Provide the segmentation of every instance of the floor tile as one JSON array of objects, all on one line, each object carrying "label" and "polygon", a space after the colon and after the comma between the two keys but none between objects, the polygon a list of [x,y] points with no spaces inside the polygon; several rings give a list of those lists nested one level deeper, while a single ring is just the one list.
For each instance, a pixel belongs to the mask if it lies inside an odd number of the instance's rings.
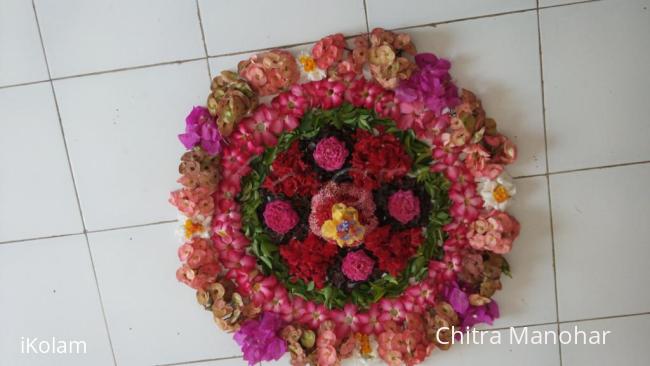
[{"label": "floor tile", "polygon": [[[216,55],[233,52],[246,51],[305,42],[314,42],[328,34],[340,32],[346,35],[365,33],[366,29],[363,0],[332,0],[325,2],[314,0],[287,0],[279,2],[257,2],[248,0],[207,1],[199,0],[207,47],[209,55]],[[241,20],[232,22],[223,21],[230,16]]]},{"label": "floor tile", "polygon": [[175,277],[175,270],[180,264],[175,252],[179,244],[174,237],[175,223],[88,234],[110,332],[112,337],[117,363],[122,366],[135,365],[153,365],[236,356],[240,354],[239,348],[232,339],[232,335],[222,331],[214,324],[211,313],[203,310],[196,301],[194,291],[178,282]]},{"label": "floor tile", "polygon": [[650,164],[638,165],[555,175],[551,175],[551,191],[560,320],[572,320],[650,311],[650,292],[641,290],[647,288],[650,269],[646,263],[650,256],[648,216],[650,218],[650,196],[647,192],[650,181]]},{"label": "floor tile", "polygon": [[49,63],[53,77],[58,77],[134,66],[201,57],[205,55],[195,1],[160,0],[155,2],[144,0],[103,0],[90,2],[79,0],[42,1],[35,1]]},{"label": "floor tile", "polygon": [[376,27],[393,28],[427,24],[452,20],[526,9],[534,9],[536,5],[536,0],[466,0],[462,1],[452,0],[413,0],[406,3],[392,0],[367,0],[368,21],[371,29]]},{"label": "floor tile", "polygon": [[4,171],[0,186],[0,242],[12,240],[75,233],[81,233],[83,229],[56,110],[50,84],[45,82],[33,85],[9,88],[0,90],[0,163]]},{"label": "floor tile", "polygon": [[3,0],[0,4],[0,86],[43,80],[48,79],[47,70],[33,10],[31,2],[22,0]]},{"label": "floor tile", "polygon": [[435,27],[425,27],[408,30],[420,52],[432,52],[452,62],[451,73],[459,86],[472,90],[482,99],[488,116],[495,118],[500,131],[511,138],[518,145],[519,160],[508,169],[515,176],[545,173],[545,154],[537,25],[536,14],[532,12],[439,25]]},{"label": "floor tile", "polygon": [[650,160],[650,125],[647,120],[650,110],[647,88],[650,83],[650,70],[647,66],[650,62],[650,0],[632,0],[628,1],[601,1],[542,10],[540,16],[543,56],[544,80],[549,156],[549,170],[558,171],[646,160]]},{"label": "floor tile", "polygon": [[[27,365],[31,366],[48,365],[84,366],[89,365],[105,366],[114,365],[87,246],[83,235],[72,236],[0,245],[0,319],[1,328],[0,337],[0,364],[15,366]],[[57,341],[69,342],[73,341],[86,342],[86,354],[81,347],[79,354],[53,354],[44,346],[38,346],[43,341],[51,344],[53,336]],[[33,339],[36,351],[28,347],[29,341],[25,341],[22,354],[21,349],[21,337]]]},{"label": "floor tile", "polygon": [[647,344],[650,337],[650,315],[628,317],[562,324],[560,330],[575,333],[575,327],[589,335],[594,331],[603,334],[606,330],[612,333],[605,335],[605,343],[596,345],[585,344],[581,338],[578,344],[570,344],[562,345],[563,366],[604,365],[610,365],[621,364],[627,366],[646,366],[650,358],[650,349]]},{"label": "floor tile", "polygon": [[179,187],[175,182],[178,177],[177,164],[184,149],[176,137],[184,128],[184,118],[194,105],[203,105],[209,90],[209,80],[205,60],[200,61],[55,81],[55,86],[84,216],[89,230],[141,224],[173,219],[178,216],[167,200],[170,191]]},{"label": "floor tile", "polygon": [[501,317],[495,322],[494,327],[517,326],[552,322],[556,321],[556,310],[552,247],[548,201],[548,191],[545,177],[535,177],[516,180],[517,194],[513,199],[513,204],[507,210],[521,223],[521,233],[515,243],[512,251],[506,255],[512,271],[512,279],[503,275],[503,289],[494,296],[500,307]]}]

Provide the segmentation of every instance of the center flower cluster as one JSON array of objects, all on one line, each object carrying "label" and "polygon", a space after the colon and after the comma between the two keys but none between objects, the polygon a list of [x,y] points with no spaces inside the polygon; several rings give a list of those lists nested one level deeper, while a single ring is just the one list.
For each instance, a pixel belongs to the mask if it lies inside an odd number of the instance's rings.
[{"label": "center flower cluster", "polygon": [[[361,283],[381,278],[383,274],[398,275],[423,242],[422,227],[404,227],[410,223],[415,223],[422,213],[420,200],[426,196],[417,196],[405,183],[413,162],[397,137],[379,130],[322,129],[316,136],[295,140],[283,151],[278,152],[262,184],[262,193],[266,202],[260,216],[270,237],[279,248],[280,255],[288,267],[292,280],[313,283],[317,290],[329,283],[335,284],[341,290],[348,293]],[[377,216],[378,202],[382,202],[382,209],[388,214],[380,220]],[[309,216],[300,218],[297,212],[308,205]],[[379,189],[389,184],[393,186],[393,190]],[[378,241],[377,232],[382,237]],[[354,139],[345,138],[351,135]]]},{"label": "center flower cluster", "polygon": [[337,203],[332,206],[332,219],[326,221],[321,228],[321,234],[326,239],[335,241],[340,247],[347,246],[352,246],[360,244],[365,234],[365,230],[364,226],[360,224],[357,210],[353,207],[346,206],[345,203]]}]

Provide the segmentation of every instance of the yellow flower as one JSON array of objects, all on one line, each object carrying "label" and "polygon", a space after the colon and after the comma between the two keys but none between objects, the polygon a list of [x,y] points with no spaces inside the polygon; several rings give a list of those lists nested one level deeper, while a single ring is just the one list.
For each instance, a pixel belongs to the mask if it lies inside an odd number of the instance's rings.
[{"label": "yellow flower", "polygon": [[316,68],[316,64],[313,58],[307,55],[302,55],[298,58],[303,68],[306,72],[312,72]]},{"label": "yellow flower", "polygon": [[311,55],[307,53],[303,53],[298,57],[298,61],[302,72],[310,81],[315,81],[323,79],[326,75],[325,71],[320,69]]},{"label": "yellow flower", "polygon": [[202,215],[198,215],[193,217],[180,216],[180,226],[177,232],[182,237],[184,241],[195,237],[206,238],[210,237],[210,227],[211,218],[207,216],[207,218]]},{"label": "yellow flower", "polygon": [[510,193],[509,195],[508,190],[504,185],[498,184],[492,193],[493,197],[497,203],[501,203],[507,201],[510,197]]},{"label": "yellow flower", "polygon": [[192,237],[196,234],[198,234],[202,233],[205,229],[201,223],[196,223],[192,221],[192,220],[188,218],[185,222],[184,226],[185,232],[185,238],[188,239]]},{"label": "yellow flower", "polygon": [[369,358],[370,357],[372,352],[372,348],[370,344],[369,337],[367,334],[365,334],[357,332],[354,335],[356,339],[359,343],[359,347],[361,355],[365,358]]},{"label": "yellow flower", "polygon": [[335,241],[340,247],[347,246],[353,246],[361,241],[365,234],[365,228],[359,222],[357,210],[353,207],[349,207],[342,203],[338,203],[332,206],[332,219],[325,221],[321,228],[321,234],[326,239]]}]

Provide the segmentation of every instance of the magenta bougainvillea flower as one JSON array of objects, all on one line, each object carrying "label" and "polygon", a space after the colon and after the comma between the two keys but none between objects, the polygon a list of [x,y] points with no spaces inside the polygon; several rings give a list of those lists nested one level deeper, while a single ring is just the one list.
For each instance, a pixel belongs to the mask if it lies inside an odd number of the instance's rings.
[{"label": "magenta bougainvillea flower", "polygon": [[374,260],[367,255],[363,250],[356,250],[358,251],[349,252],[343,260],[341,268],[346,277],[353,281],[365,281],[370,275],[374,267]]},{"label": "magenta bougainvillea flower", "polygon": [[248,361],[249,366],[255,365],[262,361],[278,360],[286,351],[286,342],[278,336],[283,324],[279,315],[272,313],[264,312],[259,319],[254,319],[246,321],[234,335],[234,339],[242,349],[244,360]]},{"label": "magenta bougainvillea flower", "polygon": [[317,165],[327,171],[334,171],[339,169],[344,165],[349,153],[345,146],[346,145],[335,137],[330,137],[320,140],[314,151],[313,158]]},{"label": "magenta bougainvillea flower", "polygon": [[492,325],[494,320],[499,317],[499,308],[496,301],[492,300],[485,304],[477,306],[471,304],[469,295],[458,287],[453,287],[447,290],[448,299],[454,310],[458,315],[461,321],[461,329],[468,329],[477,324],[484,323]]},{"label": "magenta bougainvillea flower", "polygon": [[416,218],[420,215],[420,200],[415,196],[411,190],[399,190],[390,196],[388,202],[388,210],[390,215],[400,223],[405,224]]},{"label": "magenta bougainvillea flower", "polygon": [[279,234],[285,234],[295,227],[299,220],[298,215],[288,202],[280,200],[276,200],[267,204],[263,212],[264,222],[270,229]]},{"label": "magenta bougainvillea flower", "polygon": [[437,58],[433,53],[421,53],[415,56],[415,60],[419,70],[412,74],[408,80],[401,82],[399,86],[396,90],[396,94],[399,100],[406,103],[424,102],[427,108],[436,115],[440,115],[445,108],[451,108],[460,103],[457,88],[451,79],[449,72],[451,64],[448,60]]},{"label": "magenta bougainvillea flower", "polygon": [[195,106],[186,118],[186,126],[185,133],[178,135],[179,139],[188,150],[198,145],[209,154],[212,155],[218,154],[221,150],[221,142],[222,138],[215,121],[209,113],[208,109],[200,106]]}]

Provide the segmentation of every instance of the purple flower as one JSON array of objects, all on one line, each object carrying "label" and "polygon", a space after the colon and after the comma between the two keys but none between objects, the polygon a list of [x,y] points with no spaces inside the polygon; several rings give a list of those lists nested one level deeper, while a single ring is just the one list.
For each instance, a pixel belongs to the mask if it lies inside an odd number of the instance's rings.
[{"label": "purple flower", "polygon": [[461,316],[466,313],[469,307],[469,302],[468,295],[457,287],[453,287],[449,294],[449,302],[452,306],[454,310]]},{"label": "purple flower", "polygon": [[493,299],[491,302],[481,306],[470,306],[468,310],[462,318],[461,328],[465,329],[470,328],[477,324],[484,323],[491,325],[493,324],[493,320],[499,317],[499,311],[498,304]]},{"label": "purple flower", "polygon": [[221,150],[221,142],[222,138],[214,120],[209,114],[208,109],[199,106],[195,106],[186,118],[186,126],[185,133],[178,135],[179,139],[188,150],[198,145],[200,145],[208,154],[213,155],[218,154]]},{"label": "purple flower", "polygon": [[283,325],[279,315],[274,313],[264,312],[259,318],[246,321],[234,335],[234,339],[239,345],[243,353],[243,358],[252,366],[262,361],[279,360],[287,349],[286,343],[278,334]]},{"label": "purple flower", "polygon": [[448,60],[437,58],[434,54],[428,53],[422,53],[415,56],[415,60],[419,70],[412,74],[408,80],[402,81],[396,91],[396,95],[399,100],[406,103],[423,102],[436,116],[440,115],[445,108],[452,108],[460,103],[457,87],[452,81],[449,72],[451,65]]},{"label": "purple flower", "polygon": [[448,301],[459,316],[461,323],[461,329],[468,329],[477,324],[484,323],[492,325],[494,320],[499,317],[499,311],[498,304],[493,300],[486,304],[481,306],[474,306],[469,303],[469,296],[462,290],[458,287],[447,288],[446,294]]}]

